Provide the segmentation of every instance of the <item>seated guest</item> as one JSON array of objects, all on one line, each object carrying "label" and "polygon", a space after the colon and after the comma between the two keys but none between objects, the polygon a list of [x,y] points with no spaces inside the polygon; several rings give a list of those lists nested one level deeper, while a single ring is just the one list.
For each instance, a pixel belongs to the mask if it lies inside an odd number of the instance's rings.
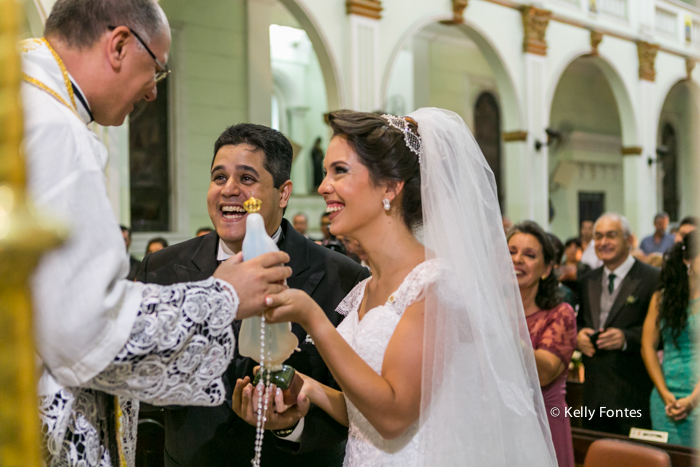
[{"label": "seated guest", "polygon": [[127,254],[129,254],[130,268],[127,279],[133,281],[137,275],[139,267],[141,262],[128,253],[131,245],[131,229],[123,225],[120,225],[126,248]]},{"label": "seated guest", "polygon": [[208,227],[202,227],[197,230],[195,237],[198,237],[206,235],[213,231],[212,228]]},{"label": "seated guest", "polygon": [[684,237],[689,233],[696,230],[698,223],[698,218],[691,216],[687,216],[681,220],[678,229],[675,239],[676,243],[682,242]]},{"label": "seated guest", "polygon": [[[583,405],[592,409],[596,413],[583,420],[584,428],[628,436],[631,428],[650,428],[649,401],[652,386],[640,354],[642,328],[653,292],[658,282],[659,274],[658,270],[635,259],[631,254],[631,235],[629,223],[625,217],[615,213],[608,213],[601,216],[594,225],[595,251],[605,266],[593,270],[579,279],[579,308],[577,318],[578,329],[577,346],[583,355],[582,360],[585,370],[585,378],[583,386]],[[606,407],[606,412],[600,412],[600,407]]]},{"label": "seated guest", "polygon": [[602,263],[595,253],[595,243],[593,237],[593,228],[594,222],[591,220],[585,220],[581,222],[580,229],[580,237],[582,252],[580,262],[581,262],[587,265],[592,269],[600,267]]},{"label": "seated guest", "polygon": [[580,261],[583,251],[580,239],[575,237],[567,240],[565,244],[565,257],[564,262],[559,268],[559,279],[562,284],[568,287],[573,291],[574,296],[574,300],[578,305],[578,278],[583,276],[586,273],[591,270],[590,266]]},{"label": "seated guest", "polygon": [[576,237],[573,237],[566,240],[564,248],[564,264],[568,264],[576,266],[580,263],[580,259],[583,253],[582,246],[580,239]]},{"label": "seated guest", "polygon": [[656,252],[647,256],[644,262],[658,269],[661,269],[663,265],[664,261],[664,256],[660,253],[656,253]]},{"label": "seated guest", "polygon": [[[653,296],[643,328],[641,355],[655,387],[650,399],[652,426],[654,430],[668,432],[668,443],[693,447],[696,437],[694,428],[697,417],[696,407],[700,402],[700,373],[697,366],[698,352],[694,345],[695,337],[698,333],[698,310],[700,306],[700,290],[696,279],[700,271],[697,237],[695,233],[687,234],[682,243],[678,243],[671,249],[661,272],[658,290]],[[663,344],[663,363],[660,364],[657,352],[661,340]]]},{"label": "seated guest", "polygon": [[368,256],[360,244],[355,240],[348,237],[339,237],[346,249],[346,255],[350,257],[358,262],[363,266],[369,269]]},{"label": "seated guest", "polygon": [[559,467],[574,467],[574,460],[572,438],[569,417],[552,415],[552,408],[558,408],[560,414],[564,414],[566,407],[565,397],[568,369],[576,344],[576,320],[574,310],[569,304],[562,302],[558,289],[559,284],[553,272],[555,257],[555,251],[547,234],[534,222],[528,221],[515,225],[509,232],[508,244],[513,262],[526,316],[528,328],[534,351],[536,364]]},{"label": "seated guest", "polygon": [[639,247],[639,243],[636,234],[632,233],[630,235],[630,252],[631,256],[640,261],[647,263],[649,258],[647,254]]},{"label": "seated guest", "polygon": [[330,212],[324,212],[321,217],[321,230],[323,235],[323,239],[318,243],[323,246],[333,251],[337,252],[341,254],[346,255],[346,250],[345,245],[332,234],[330,230]]},{"label": "seated guest", "polygon": [[146,249],[146,254],[153,253],[159,251],[168,247],[168,243],[166,239],[162,237],[156,237],[149,240]]},{"label": "seated guest", "polygon": [[554,249],[553,273],[559,281],[559,292],[564,302],[568,303],[571,307],[575,309],[577,303],[575,299],[575,295],[572,289],[566,285],[563,284],[560,279],[560,268],[564,251],[564,246],[559,238],[552,233],[546,233]]},{"label": "seated guest", "polygon": [[295,214],[293,218],[293,228],[299,233],[304,236],[308,238],[307,232],[308,226],[308,220],[307,216],[303,213],[299,212],[300,213]]},{"label": "seated guest", "polygon": [[654,218],[655,233],[643,239],[640,245],[640,248],[645,255],[649,255],[652,253],[657,252],[663,254],[671,248],[675,242],[675,237],[666,231],[669,221],[669,217],[667,213],[663,212],[657,214]]},{"label": "seated guest", "polygon": [[324,246],[330,241],[335,238],[330,231],[330,213],[325,212],[321,215],[320,224],[320,228],[323,238],[318,243]]}]

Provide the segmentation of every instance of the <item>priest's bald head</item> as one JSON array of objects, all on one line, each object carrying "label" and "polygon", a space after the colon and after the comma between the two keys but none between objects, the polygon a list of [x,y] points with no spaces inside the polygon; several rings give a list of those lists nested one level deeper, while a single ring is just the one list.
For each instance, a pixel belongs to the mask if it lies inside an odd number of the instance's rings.
[{"label": "priest's bald head", "polygon": [[61,58],[70,74],[86,98],[95,121],[102,125],[120,125],[140,100],[154,100],[157,94],[156,83],[167,76],[167,64],[171,40],[168,21],[162,9],[154,0],[57,0],[46,22],[45,36]]}]

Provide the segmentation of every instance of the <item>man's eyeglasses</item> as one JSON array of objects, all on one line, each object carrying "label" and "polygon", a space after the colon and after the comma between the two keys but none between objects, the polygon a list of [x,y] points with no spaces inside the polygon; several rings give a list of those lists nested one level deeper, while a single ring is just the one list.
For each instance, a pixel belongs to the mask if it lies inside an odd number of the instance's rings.
[{"label": "man's eyeglasses", "polygon": [[598,232],[597,231],[594,235],[594,240],[596,241],[600,241],[604,239],[602,238],[607,238],[611,240],[615,239],[619,236],[619,232],[617,231],[609,231],[604,233]]},{"label": "man's eyeglasses", "polygon": [[[156,83],[160,82],[168,76],[172,72],[167,67],[167,65],[162,64],[156,57],[156,56],[151,50],[142,38],[134,31],[131,28],[127,27],[130,32],[143,46],[156,63],[159,69],[157,69],[155,75],[154,79]],[[117,28],[114,26],[109,26],[108,29],[113,30]]]}]

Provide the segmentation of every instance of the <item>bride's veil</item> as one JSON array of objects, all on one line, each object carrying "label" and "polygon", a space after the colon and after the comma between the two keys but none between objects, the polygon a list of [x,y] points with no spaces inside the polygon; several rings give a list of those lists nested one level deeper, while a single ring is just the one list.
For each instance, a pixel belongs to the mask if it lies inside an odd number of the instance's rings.
[{"label": "bride's veil", "polygon": [[556,466],[556,460],[520,295],[502,224],[494,177],[478,145],[461,117],[450,111],[426,107],[410,115],[417,123],[422,142],[421,173],[423,216],[423,240],[426,247],[426,259],[439,257],[443,272],[435,286],[426,295],[425,330],[421,400],[419,465],[444,466]]}]

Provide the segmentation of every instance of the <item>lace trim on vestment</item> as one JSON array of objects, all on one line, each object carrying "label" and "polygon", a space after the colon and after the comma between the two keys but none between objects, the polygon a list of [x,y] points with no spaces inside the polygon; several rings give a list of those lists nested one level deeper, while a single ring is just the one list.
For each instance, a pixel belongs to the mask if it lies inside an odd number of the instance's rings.
[{"label": "lace trim on vestment", "polygon": [[[117,436],[121,441],[124,463],[129,467],[134,466],[139,400],[158,405],[218,405],[224,402],[226,392],[221,377],[233,356],[235,340],[231,324],[238,306],[238,298],[227,284],[211,278],[205,281],[164,286],[142,283],[142,303],[128,341],[111,365],[82,387],[65,388],[52,395],[40,399],[40,414],[43,428],[46,465],[50,467],[109,467],[118,455]],[[120,410],[122,415],[116,423],[114,417]]]}]

